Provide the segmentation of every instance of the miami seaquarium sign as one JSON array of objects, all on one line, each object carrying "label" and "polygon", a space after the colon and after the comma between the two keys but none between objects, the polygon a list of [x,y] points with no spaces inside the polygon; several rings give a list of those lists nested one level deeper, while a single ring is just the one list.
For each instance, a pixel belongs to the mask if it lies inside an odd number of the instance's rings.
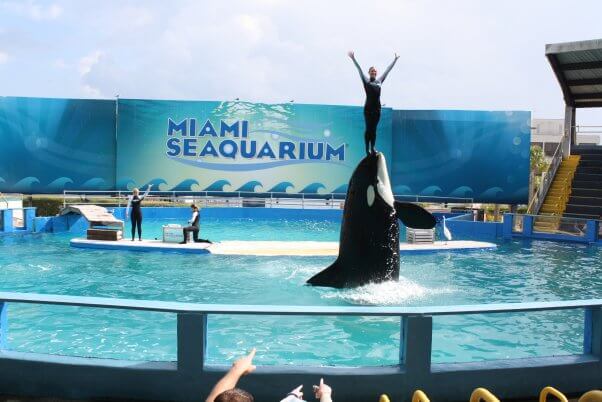
[{"label": "miami seaquarium sign", "polygon": [[[167,123],[165,150],[166,155],[173,160],[186,164],[208,169],[221,170],[258,170],[281,166],[304,163],[331,161],[345,162],[345,144],[333,144],[325,140],[304,140],[297,137],[293,139],[287,138],[276,132],[271,132],[267,141],[264,130],[256,130],[250,133],[248,120],[238,120],[229,123],[223,120],[199,120],[190,117],[179,120],[169,117]],[[245,162],[232,164],[232,160]],[[258,133],[260,138],[254,138]]]}]

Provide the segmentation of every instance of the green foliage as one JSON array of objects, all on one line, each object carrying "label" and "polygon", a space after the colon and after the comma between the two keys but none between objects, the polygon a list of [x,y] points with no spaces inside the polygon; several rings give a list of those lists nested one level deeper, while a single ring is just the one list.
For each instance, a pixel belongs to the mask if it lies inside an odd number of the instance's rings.
[{"label": "green foliage", "polygon": [[62,197],[43,196],[25,197],[23,204],[28,206],[37,207],[36,216],[55,216],[59,214],[59,212],[63,205]]},{"label": "green foliage", "polygon": [[533,171],[535,175],[539,176],[544,172],[548,170],[549,164],[545,158],[545,154],[543,150],[540,146],[536,145],[532,145],[530,149],[530,165],[531,171]]}]

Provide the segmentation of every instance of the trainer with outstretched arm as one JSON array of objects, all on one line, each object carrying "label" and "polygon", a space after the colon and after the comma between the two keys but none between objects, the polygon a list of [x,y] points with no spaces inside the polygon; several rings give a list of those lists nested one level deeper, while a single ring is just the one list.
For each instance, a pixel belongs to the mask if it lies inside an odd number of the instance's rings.
[{"label": "trainer with outstretched arm", "polygon": [[139,189],[134,187],[132,195],[128,196],[128,203],[126,207],[125,214],[126,221],[128,217],[128,211],[130,212],[131,222],[132,227],[131,230],[132,241],[134,241],[136,229],[137,227],[139,240],[141,241],[141,232],[142,216],[141,203],[149,193],[152,186],[152,184],[149,184],[145,193],[141,196],[139,196]]},{"label": "trainer with outstretched arm", "polygon": [[384,81],[399,57],[396,52],[393,61],[381,76],[377,78],[377,71],[375,67],[370,67],[368,71],[369,77],[366,77],[356,59],[352,50],[348,54],[356,67],[361,77],[366,94],[366,99],[364,107],[365,127],[365,146],[366,154],[375,153],[376,133],[378,124],[380,119],[381,111],[380,94],[381,96],[381,86]]}]

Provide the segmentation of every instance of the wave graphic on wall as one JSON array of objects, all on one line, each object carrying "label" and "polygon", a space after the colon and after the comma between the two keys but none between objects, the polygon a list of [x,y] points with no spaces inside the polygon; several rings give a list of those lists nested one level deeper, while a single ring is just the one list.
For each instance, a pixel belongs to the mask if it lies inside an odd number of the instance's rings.
[{"label": "wave graphic on wall", "polygon": [[304,188],[298,193],[305,194],[318,194],[319,189],[325,189],[325,186],[321,183],[311,183]]},{"label": "wave graphic on wall", "polygon": [[60,191],[67,190],[74,183],[72,179],[67,177],[60,177],[51,182],[52,183],[47,184],[46,188],[51,191],[55,191],[59,192]]},{"label": "wave graphic on wall", "polygon": [[336,165],[347,166],[343,162],[328,160],[281,160],[269,162],[249,163],[242,164],[203,162],[205,161],[199,160],[185,159],[176,157],[168,156],[170,159],[183,164],[193,166],[204,169],[226,171],[250,171],[270,169],[272,168],[286,166],[302,164],[312,164],[325,163],[331,165]]},{"label": "wave graphic on wall", "polygon": [[291,188],[291,189],[295,187],[291,182],[286,181],[277,184],[270,189],[269,188],[268,192],[281,193],[286,193],[289,188]]},{"label": "wave graphic on wall", "polygon": [[248,192],[255,192],[257,188],[263,188],[263,184],[258,181],[249,181],[241,186],[235,191]]},{"label": "wave graphic on wall", "polygon": [[29,193],[36,189],[40,184],[40,180],[36,177],[27,177],[20,180],[12,186],[13,191],[25,193]]},{"label": "wave graphic on wall", "polygon": [[198,186],[200,185],[198,181],[194,179],[186,179],[169,190],[172,191],[195,191],[192,186]]},{"label": "wave graphic on wall", "polygon": [[161,185],[166,185],[168,184],[166,180],[162,178],[154,178],[146,183],[140,187],[140,191],[141,190],[145,191],[148,187],[150,185],[154,186],[153,187],[150,191],[161,191],[165,190],[161,188]]},{"label": "wave graphic on wall", "polygon": [[203,190],[204,191],[218,191],[220,192],[227,191],[223,188],[226,186],[231,186],[231,183],[227,180],[222,179],[215,182],[210,185]]}]

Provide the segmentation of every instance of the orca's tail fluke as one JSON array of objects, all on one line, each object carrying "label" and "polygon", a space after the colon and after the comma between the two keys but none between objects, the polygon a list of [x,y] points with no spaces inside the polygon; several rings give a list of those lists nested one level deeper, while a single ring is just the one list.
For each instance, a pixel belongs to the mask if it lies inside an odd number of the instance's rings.
[{"label": "orca's tail fluke", "polygon": [[335,262],[328,267],[317,274],[313,276],[306,282],[308,285],[317,286],[340,288],[344,287],[345,283],[344,282],[345,278],[341,274],[340,263],[338,257]]},{"label": "orca's tail fluke", "polygon": [[416,204],[396,201],[394,203],[397,218],[406,226],[415,229],[432,229],[436,224],[436,219],[430,212]]}]

